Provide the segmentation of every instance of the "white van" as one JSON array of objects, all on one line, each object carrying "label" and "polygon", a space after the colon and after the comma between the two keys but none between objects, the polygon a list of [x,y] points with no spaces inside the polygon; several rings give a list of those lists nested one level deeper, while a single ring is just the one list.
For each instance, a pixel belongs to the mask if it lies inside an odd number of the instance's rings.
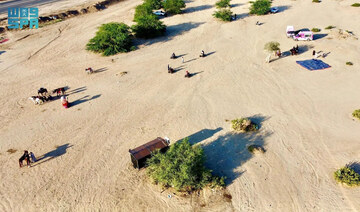
[{"label": "white van", "polygon": [[309,41],[313,40],[313,32],[311,31],[298,31],[300,32],[296,32],[296,33],[293,37],[294,40],[297,41]]}]

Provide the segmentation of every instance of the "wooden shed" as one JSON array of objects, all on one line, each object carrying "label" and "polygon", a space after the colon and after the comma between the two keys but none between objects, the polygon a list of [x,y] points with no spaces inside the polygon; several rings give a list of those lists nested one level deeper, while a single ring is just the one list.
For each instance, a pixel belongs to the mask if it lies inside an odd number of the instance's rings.
[{"label": "wooden shed", "polygon": [[169,143],[170,143],[169,139],[165,138],[165,139],[159,137],[153,140],[134,149],[129,149],[130,154],[132,163],[133,163],[134,168],[138,168],[139,169],[146,165],[145,164],[146,160],[151,157],[151,153],[158,149],[163,152],[165,152],[169,147]]}]

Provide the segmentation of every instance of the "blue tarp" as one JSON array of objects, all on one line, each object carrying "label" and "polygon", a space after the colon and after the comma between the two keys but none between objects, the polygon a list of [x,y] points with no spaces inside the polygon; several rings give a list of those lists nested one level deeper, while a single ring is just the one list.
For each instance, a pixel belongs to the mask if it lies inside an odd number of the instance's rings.
[{"label": "blue tarp", "polygon": [[331,66],[327,64],[320,60],[316,59],[310,59],[312,60],[296,61],[296,63],[297,63],[305,68],[306,68],[311,71],[316,70],[320,70],[328,68],[332,67]]}]

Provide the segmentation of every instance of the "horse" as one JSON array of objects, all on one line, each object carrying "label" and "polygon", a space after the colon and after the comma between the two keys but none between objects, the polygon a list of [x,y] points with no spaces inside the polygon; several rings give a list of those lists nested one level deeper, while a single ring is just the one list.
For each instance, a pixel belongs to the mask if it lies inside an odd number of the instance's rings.
[{"label": "horse", "polygon": [[25,150],[23,155],[21,156],[19,160],[19,164],[20,168],[22,167],[24,159],[27,163],[27,166],[30,167],[30,158],[29,154],[27,150]]},{"label": "horse", "polygon": [[46,96],[48,92],[46,88],[42,88],[42,86],[38,91],[38,95],[40,96],[44,96],[44,93]]},{"label": "horse", "polygon": [[63,95],[65,94],[65,87],[61,87],[61,88],[54,89],[52,92],[53,94],[55,93],[58,95],[56,96]]},{"label": "horse", "polygon": [[38,104],[40,105],[43,104],[44,100],[45,102],[45,98],[41,96],[33,96],[29,97],[29,100],[32,100],[35,105]]}]

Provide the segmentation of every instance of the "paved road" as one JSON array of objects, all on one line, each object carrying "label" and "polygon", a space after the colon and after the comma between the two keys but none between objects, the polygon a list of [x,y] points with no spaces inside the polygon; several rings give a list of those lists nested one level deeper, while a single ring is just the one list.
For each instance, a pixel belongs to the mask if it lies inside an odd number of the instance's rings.
[{"label": "paved road", "polygon": [[[9,7],[35,7],[46,4],[58,1],[62,1],[60,0],[12,0],[8,1],[0,3],[0,14],[7,14],[7,11]],[[40,13],[41,15],[41,12]]]}]

